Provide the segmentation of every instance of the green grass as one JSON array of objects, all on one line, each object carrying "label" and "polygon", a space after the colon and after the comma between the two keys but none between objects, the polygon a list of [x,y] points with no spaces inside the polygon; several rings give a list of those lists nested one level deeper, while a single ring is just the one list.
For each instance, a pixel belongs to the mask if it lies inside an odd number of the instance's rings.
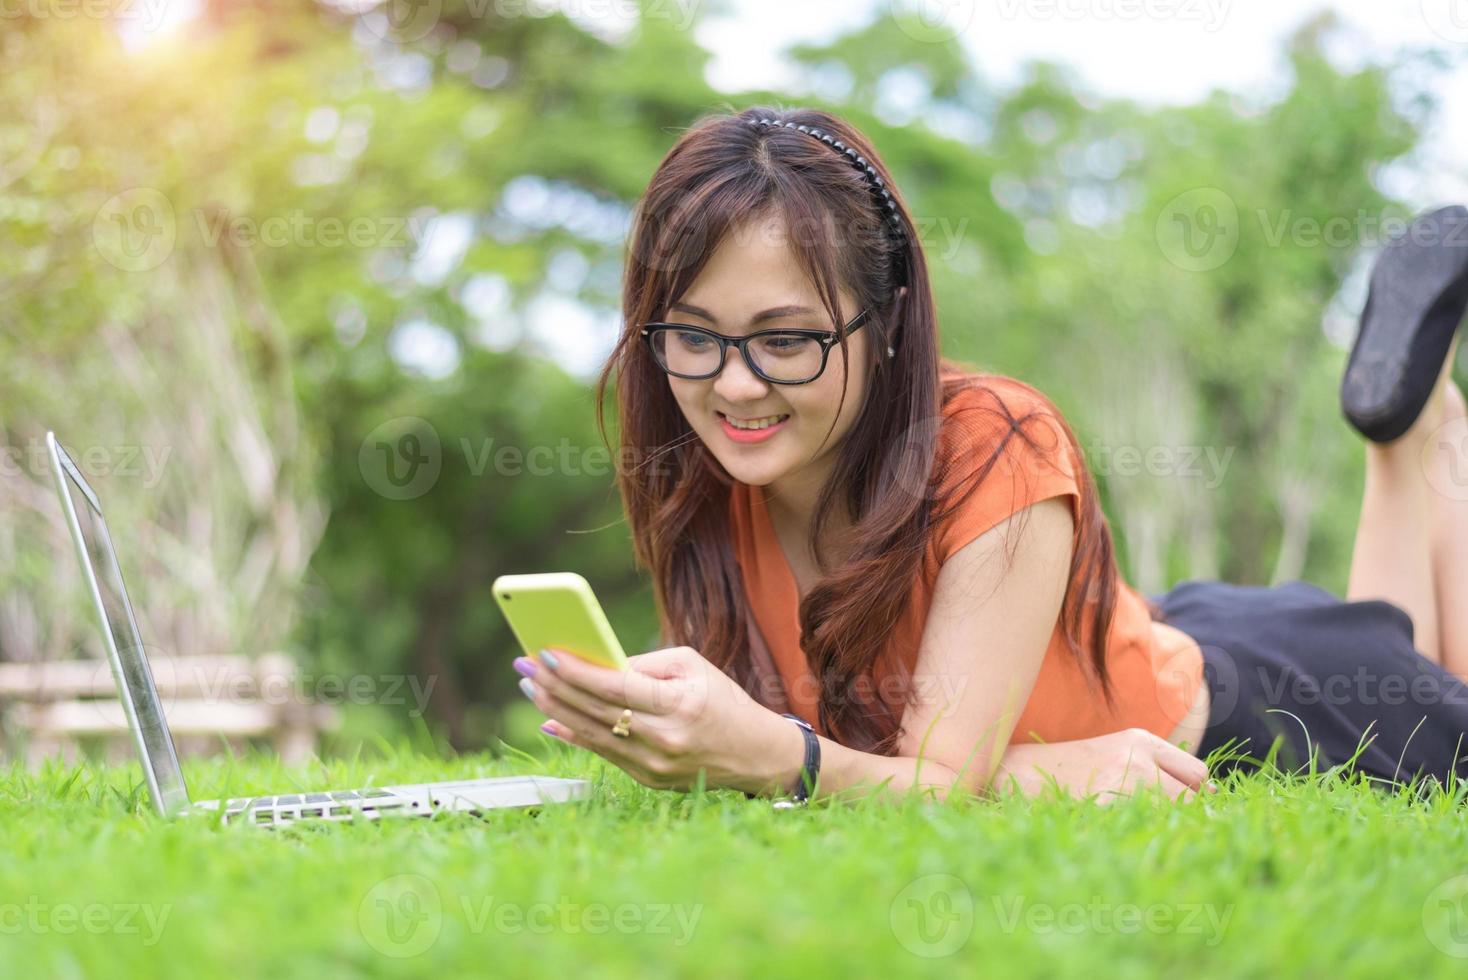
[{"label": "green grass", "polygon": [[533,814],[517,812],[268,831],[154,817],[140,789],[138,768],[53,765],[35,774],[12,768],[0,778],[0,974],[7,977],[420,976],[446,971],[465,976],[1070,976],[1415,977],[1464,975],[1468,941],[1468,854],[1461,791],[1421,801],[1342,781],[1230,776],[1216,797],[1177,805],[1141,796],[1105,808],[1072,799],[871,803],[780,811],[732,792],[666,794],[647,790],[592,756],[561,746],[545,761],[468,756],[442,762],[404,751],[286,770],[265,757],[189,763],[194,798],[532,771],[590,777],[594,799]]}]

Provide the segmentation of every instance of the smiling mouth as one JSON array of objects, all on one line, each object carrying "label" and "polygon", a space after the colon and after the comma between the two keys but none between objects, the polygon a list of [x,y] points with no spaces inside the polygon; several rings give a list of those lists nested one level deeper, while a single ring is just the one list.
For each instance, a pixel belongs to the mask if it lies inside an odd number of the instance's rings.
[{"label": "smiling mouth", "polygon": [[719,412],[715,412],[718,416],[734,428],[747,431],[758,431],[787,420],[790,416],[786,414],[773,415],[749,419],[741,419]]}]

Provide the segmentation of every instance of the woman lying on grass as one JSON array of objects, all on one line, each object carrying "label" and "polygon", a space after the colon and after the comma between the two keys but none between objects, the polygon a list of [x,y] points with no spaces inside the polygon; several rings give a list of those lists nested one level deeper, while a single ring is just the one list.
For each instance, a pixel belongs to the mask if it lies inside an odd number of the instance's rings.
[{"label": "woman lying on grass", "polygon": [[893,182],[864,136],[822,111],[756,109],[708,118],[684,134],[652,176],[630,238],[624,292],[625,330],[600,379],[598,396],[615,374],[621,442],[639,462],[618,477],[639,560],[652,571],[666,648],[634,657],[626,675],[555,650],[516,661],[525,692],[550,719],[542,730],[602,755],[648,786],[681,789],[697,784],[802,798],[818,768],[815,796],[912,789],[1039,792],[1051,784],[1102,800],[1147,786],[1181,797],[1212,787],[1203,759],[1222,747],[1217,772],[1272,761],[1286,767],[1347,763],[1380,780],[1448,779],[1468,753],[1468,699],[1457,678],[1468,675],[1468,503],[1431,490],[1431,479],[1468,488],[1468,457],[1423,454],[1438,432],[1467,427],[1463,397],[1448,379],[1455,333],[1468,293],[1467,215],[1460,207],[1423,218],[1379,260],[1341,395],[1347,416],[1369,438],[1366,488],[1346,602],[1303,582],[1268,588],[1188,581],[1150,603],[1119,578],[1108,526],[1072,431],[1046,396],[1018,380],[968,369],[940,357],[937,319],[923,253]]}]

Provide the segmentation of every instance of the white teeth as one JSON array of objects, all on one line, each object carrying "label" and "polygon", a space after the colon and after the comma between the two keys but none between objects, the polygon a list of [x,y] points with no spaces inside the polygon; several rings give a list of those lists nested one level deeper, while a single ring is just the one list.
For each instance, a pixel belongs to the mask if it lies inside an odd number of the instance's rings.
[{"label": "white teeth", "polygon": [[724,419],[733,427],[743,430],[758,430],[767,428],[781,421],[787,417],[783,415],[772,416],[748,422],[736,420],[726,415]]}]

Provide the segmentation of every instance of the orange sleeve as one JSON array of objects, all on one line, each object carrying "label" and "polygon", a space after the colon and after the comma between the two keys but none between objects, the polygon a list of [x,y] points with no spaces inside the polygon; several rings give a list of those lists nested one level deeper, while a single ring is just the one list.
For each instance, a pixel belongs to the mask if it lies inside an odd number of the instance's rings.
[{"label": "orange sleeve", "polygon": [[[937,555],[940,564],[968,543],[1026,507],[1056,496],[1068,496],[1074,518],[1080,497],[1076,460],[1066,437],[1060,416],[1036,390],[1010,378],[986,377],[981,387],[957,392],[944,407],[944,419],[940,436],[940,456],[948,468],[939,479],[939,491],[948,494],[953,513],[936,532]],[[986,476],[975,486],[976,473],[1002,443],[1003,447]],[[1013,416],[1028,440],[1012,430],[1003,409]]]}]

